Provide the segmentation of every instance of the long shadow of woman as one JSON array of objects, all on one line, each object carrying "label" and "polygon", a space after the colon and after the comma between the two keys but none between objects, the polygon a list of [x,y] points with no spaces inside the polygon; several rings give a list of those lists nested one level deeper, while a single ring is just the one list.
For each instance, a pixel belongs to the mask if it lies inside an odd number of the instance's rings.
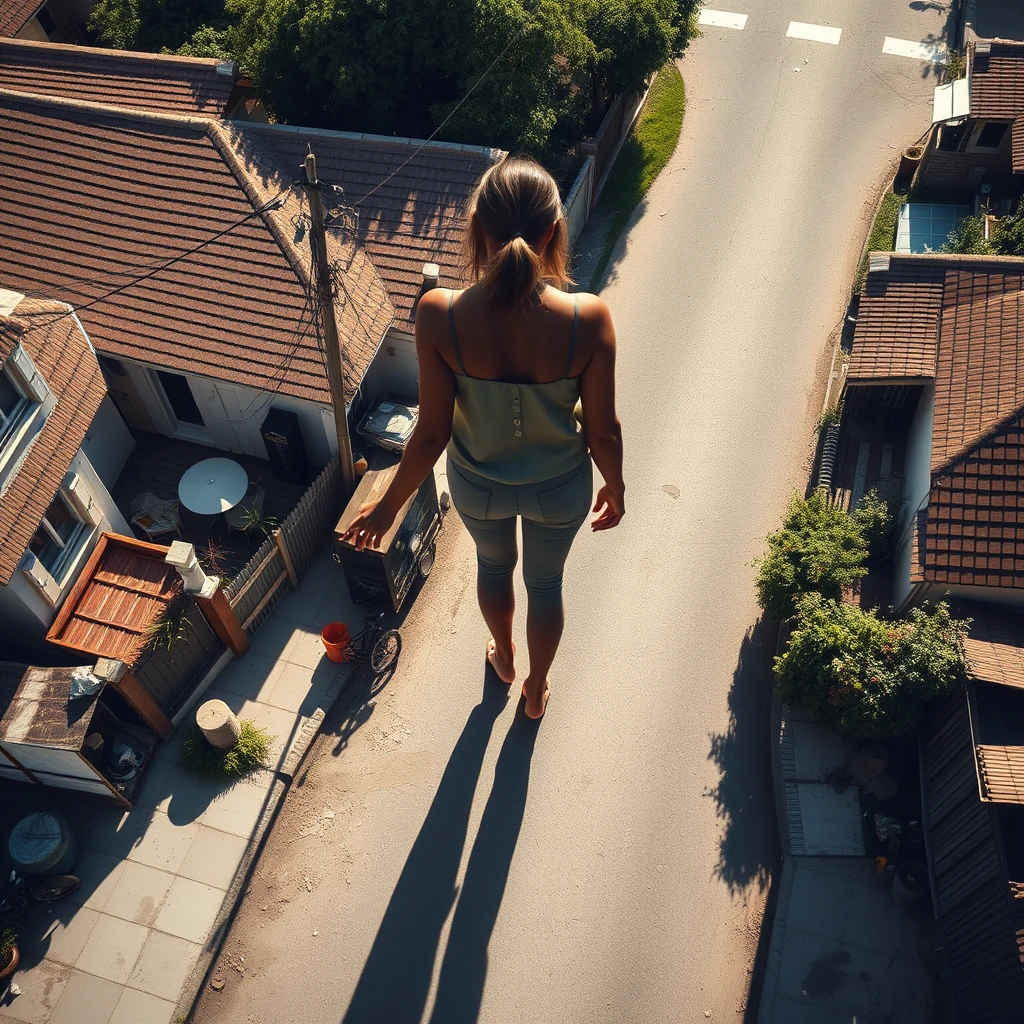
[{"label": "long shadow of woman", "polygon": [[[487,681],[481,702],[472,710],[447,765],[436,794],[397,883],[342,1023],[347,1024],[419,1024],[426,1004],[442,928],[457,894],[456,878],[463,851],[473,797],[494,723],[508,702],[507,690]],[[479,1007],[486,970],[486,946],[498,912],[525,805],[529,767],[536,730],[520,711],[500,753],[493,787],[470,858],[443,965],[435,1020],[476,1020],[476,1010],[466,1017],[470,1006]],[[455,1008],[441,1011],[442,996]],[[459,989],[448,997],[444,994],[452,987]]]}]

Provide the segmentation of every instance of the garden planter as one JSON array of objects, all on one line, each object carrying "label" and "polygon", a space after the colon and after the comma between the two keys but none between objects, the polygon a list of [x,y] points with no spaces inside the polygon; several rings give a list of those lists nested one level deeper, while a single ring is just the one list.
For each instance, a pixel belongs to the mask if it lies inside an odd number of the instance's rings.
[{"label": "garden planter", "polygon": [[898,867],[894,875],[891,893],[894,902],[901,906],[908,906],[924,898],[929,893],[929,884],[927,868],[923,863],[910,861],[902,864]]},{"label": "garden planter", "polygon": [[924,147],[920,146],[910,146],[901,155],[899,166],[896,175],[896,181],[910,181],[913,177],[920,165],[924,152]]},{"label": "garden planter", "polygon": [[347,625],[342,622],[329,623],[322,631],[321,636],[327,656],[332,662],[341,663],[347,660],[347,654],[350,647],[351,638]]},{"label": "garden planter", "polygon": [[13,974],[17,968],[20,961],[20,954],[17,945],[13,945],[10,950],[7,964],[0,971],[0,979],[6,978]]}]

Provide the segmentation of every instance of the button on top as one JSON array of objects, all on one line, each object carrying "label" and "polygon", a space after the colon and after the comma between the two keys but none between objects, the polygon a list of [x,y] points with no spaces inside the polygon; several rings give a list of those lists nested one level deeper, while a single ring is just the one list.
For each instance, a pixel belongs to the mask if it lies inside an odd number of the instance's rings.
[{"label": "button on top", "polygon": [[516,426],[520,426],[521,424],[521,420],[517,418],[513,420],[513,424]]},{"label": "button on top", "polygon": [[519,437],[523,435],[521,430],[516,430],[515,432],[515,436]]}]

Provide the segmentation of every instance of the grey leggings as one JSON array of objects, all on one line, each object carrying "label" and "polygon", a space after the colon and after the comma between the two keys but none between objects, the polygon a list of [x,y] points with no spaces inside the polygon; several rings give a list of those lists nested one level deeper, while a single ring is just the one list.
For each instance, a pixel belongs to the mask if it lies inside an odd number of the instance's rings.
[{"label": "grey leggings", "polygon": [[518,561],[516,518],[522,516],[523,544],[523,578],[532,604],[552,604],[560,607],[564,564],[576,535],[591,508],[593,480],[592,464],[589,454],[579,467],[565,474],[542,482],[520,485],[503,484],[470,472],[447,459],[448,480],[453,503],[477,546],[479,585],[508,585]]}]

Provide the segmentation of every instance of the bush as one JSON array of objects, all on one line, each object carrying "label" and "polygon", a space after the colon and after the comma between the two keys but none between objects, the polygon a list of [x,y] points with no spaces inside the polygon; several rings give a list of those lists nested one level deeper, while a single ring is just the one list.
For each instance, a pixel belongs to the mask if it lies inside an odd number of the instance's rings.
[{"label": "bush", "polygon": [[758,561],[756,583],[759,605],[771,619],[784,620],[793,615],[801,595],[814,591],[826,598],[839,600],[843,589],[867,572],[863,566],[869,550],[858,518],[833,503],[823,489],[817,489],[807,500],[794,495],[790,500],[781,528],[767,537],[768,552]]},{"label": "bush", "polygon": [[785,652],[775,659],[774,671],[779,694],[783,701],[804,706],[828,727],[855,738],[874,739],[909,736],[918,728],[924,703],[950,691],[965,678],[964,636],[971,620],[954,620],[944,602],[929,610],[917,607],[902,621],[884,621],[874,612],[809,593],[799,603],[797,620]]},{"label": "bush", "polygon": [[242,719],[240,723],[240,735],[235,745],[226,750],[213,747],[205,738],[198,726],[194,725],[184,744],[184,766],[189,772],[200,777],[216,781],[239,778],[262,768],[267,768],[266,759],[273,739],[266,730],[258,727],[249,719]]},{"label": "bush", "polygon": [[996,228],[992,239],[995,249],[1000,255],[1017,256],[1024,256],[1024,216],[1019,209],[1017,215],[996,222]]},{"label": "bush", "polygon": [[7,965],[12,948],[16,945],[18,936],[15,930],[10,927],[0,926],[0,969]]},{"label": "bush", "polygon": [[995,248],[991,240],[985,237],[984,217],[978,216],[968,216],[959,221],[952,229],[946,241],[938,251],[942,253],[978,255],[991,255],[995,253]]},{"label": "bush", "polygon": [[873,488],[864,494],[853,513],[872,557],[876,559],[885,559],[894,549],[900,524],[903,501],[883,497]]}]

